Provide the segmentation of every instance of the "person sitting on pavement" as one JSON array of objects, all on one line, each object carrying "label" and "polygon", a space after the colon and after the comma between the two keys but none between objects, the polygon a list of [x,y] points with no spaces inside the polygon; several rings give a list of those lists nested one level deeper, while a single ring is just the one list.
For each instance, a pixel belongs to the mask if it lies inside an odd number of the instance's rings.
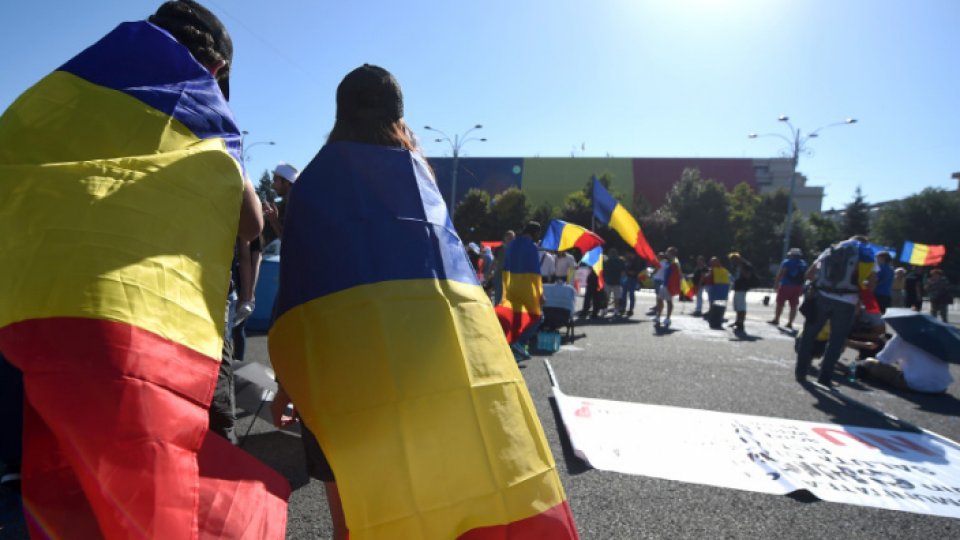
[{"label": "person sitting on pavement", "polygon": [[896,389],[935,394],[944,393],[954,381],[947,362],[896,336],[873,358],[868,358],[856,366],[856,376],[870,382],[880,382]]},{"label": "person sitting on pavement", "polygon": [[781,263],[780,268],[774,280],[776,293],[775,312],[773,319],[768,323],[778,326],[785,302],[790,304],[790,308],[786,328],[791,330],[796,316],[799,299],[802,293],[804,278],[807,268],[807,263],[802,258],[802,251],[798,248],[793,248],[788,251],[787,258]]}]

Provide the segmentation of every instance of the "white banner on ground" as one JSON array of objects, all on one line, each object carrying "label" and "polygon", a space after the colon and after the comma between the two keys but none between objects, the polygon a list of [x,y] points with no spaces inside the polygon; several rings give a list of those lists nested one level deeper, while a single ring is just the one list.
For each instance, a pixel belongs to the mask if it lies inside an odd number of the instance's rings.
[{"label": "white banner on ground", "polygon": [[951,441],[924,434],[808,422],[568,396],[555,385],[554,392],[564,424],[576,454],[597,469],[780,495],[804,488],[822,500],[956,518],[960,518],[960,447]]}]

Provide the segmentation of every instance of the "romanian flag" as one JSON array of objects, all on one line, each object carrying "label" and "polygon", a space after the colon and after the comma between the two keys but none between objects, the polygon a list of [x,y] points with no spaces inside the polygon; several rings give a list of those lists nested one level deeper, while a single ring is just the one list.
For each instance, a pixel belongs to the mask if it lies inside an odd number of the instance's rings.
[{"label": "romanian flag", "polygon": [[917,266],[935,266],[941,263],[945,253],[945,245],[927,245],[906,241],[903,250],[901,257],[902,262]]},{"label": "romanian flag", "polygon": [[636,252],[641,257],[649,264],[659,267],[659,262],[653,250],[647,241],[638,223],[622,204],[618,203],[594,176],[593,181],[593,201],[594,217],[611,228],[617,231],[627,244],[631,246]]},{"label": "romanian flag", "polygon": [[694,290],[692,285],[683,275],[679,261],[676,258],[669,262],[669,267],[667,271],[666,282],[667,289],[670,295],[675,295],[682,294],[688,298],[692,297]]},{"label": "romanian flag", "polygon": [[[575,526],[533,403],[486,294],[479,286],[427,165],[420,157],[402,149],[346,142],[328,143],[298,178],[289,201],[285,225],[276,320],[270,332],[268,349],[279,379],[292,398],[305,424],[314,432],[336,476],[351,539],[451,538],[577,538]],[[331,266],[329,238],[338,238],[338,263]]]},{"label": "romanian flag", "polygon": [[599,236],[583,227],[560,220],[555,219],[550,222],[541,244],[542,249],[557,251],[564,251],[577,247],[582,255],[597,247],[605,243]]},{"label": "romanian flag", "polygon": [[0,352],[23,372],[25,396],[22,490],[27,523],[33,538],[283,538],[289,486],[284,478],[208,431],[208,409],[219,370],[232,249],[237,231],[243,179],[236,152],[240,135],[216,82],[185,48],[162,30],[146,22],[125,23],[22,94],[0,118],[0,231],[0,339]]},{"label": "romanian flag", "polygon": [[592,268],[598,277],[598,290],[604,290],[603,269],[603,251],[602,247],[598,246],[585,254],[579,262]]},{"label": "romanian flag", "polygon": [[538,249],[529,237],[519,236],[508,245],[504,260],[503,277],[503,289],[504,293],[502,303],[496,307],[496,312],[509,343],[515,342],[529,326],[541,318],[541,301],[543,293],[542,277],[540,273],[540,262]]}]

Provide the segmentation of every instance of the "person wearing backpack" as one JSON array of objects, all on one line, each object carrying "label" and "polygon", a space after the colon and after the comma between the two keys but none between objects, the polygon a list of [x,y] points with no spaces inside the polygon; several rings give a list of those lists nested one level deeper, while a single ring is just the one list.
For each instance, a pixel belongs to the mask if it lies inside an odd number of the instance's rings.
[{"label": "person wearing backpack", "polygon": [[790,306],[788,321],[785,327],[791,329],[796,316],[799,299],[802,293],[804,279],[808,266],[802,258],[802,251],[798,248],[791,248],[788,252],[787,257],[781,264],[775,279],[776,301],[774,318],[768,323],[778,326],[785,303],[789,302]]},{"label": "person wearing backpack", "polygon": [[[823,251],[807,271],[806,278],[812,282],[816,315],[805,320],[796,363],[795,377],[798,382],[804,382],[811,364],[815,338],[829,320],[831,327],[831,333],[820,366],[818,383],[830,387],[833,369],[843,350],[847,336],[853,324],[861,286],[871,290],[875,287],[878,269],[872,249],[868,246],[866,237],[858,235],[830,247]],[[862,284],[857,281],[861,263],[872,263],[872,268]]]}]

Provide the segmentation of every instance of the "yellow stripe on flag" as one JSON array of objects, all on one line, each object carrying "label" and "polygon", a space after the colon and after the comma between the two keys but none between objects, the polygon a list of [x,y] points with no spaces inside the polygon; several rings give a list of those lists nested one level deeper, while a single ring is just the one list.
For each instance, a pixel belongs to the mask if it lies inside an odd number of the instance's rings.
[{"label": "yellow stripe on flag", "polygon": [[612,213],[610,220],[609,227],[617,231],[628,245],[632,247],[636,244],[640,230],[639,225],[622,204],[618,204]]},{"label": "yellow stripe on flag", "polygon": [[927,264],[927,257],[929,249],[929,246],[925,244],[920,244],[914,243],[910,259],[910,264],[919,266],[923,266]]},{"label": "yellow stripe on flag", "polygon": [[548,446],[523,379],[507,345],[489,300],[480,287],[451,281],[405,280],[364,285],[318,298],[285,312],[270,331],[270,355],[284,386],[296,404],[304,421],[315,433],[337,477],[352,538],[451,538],[473,528],[510,523],[538,514],[566,500]]},{"label": "yellow stripe on flag", "polygon": [[[221,139],[198,140],[181,123],[120,92],[102,88],[65,73],[54,73],[25,94],[0,119],[0,224],[0,262],[0,327],[22,320],[55,317],[78,317],[104,319],[134,325],[214,358],[220,358],[230,260],[237,227],[242,187],[241,171]],[[95,115],[70,110],[71,99],[89,98],[83,104],[100,103]],[[46,122],[33,129],[23,123]],[[97,159],[117,155],[136,157]]]}]

